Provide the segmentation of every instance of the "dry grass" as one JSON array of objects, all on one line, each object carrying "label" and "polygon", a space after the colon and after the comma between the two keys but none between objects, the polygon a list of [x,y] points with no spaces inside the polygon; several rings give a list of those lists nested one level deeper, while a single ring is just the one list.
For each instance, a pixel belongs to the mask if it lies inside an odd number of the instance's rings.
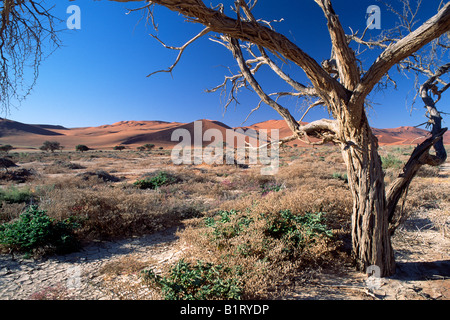
[{"label": "dry grass", "polygon": [[120,258],[116,260],[107,263],[98,271],[102,274],[113,276],[136,274],[147,267],[152,261],[142,261],[137,257],[132,255],[128,255],[128,256]]},{"label": "dry grass", "polygon": [[[277,298],[294,277],[298,277],[313,270],[317,272],[323,267],[337,266],[350,260],[349,247],[350,218],[352,207],[351,195],[348,185],[343,177],[346,171],[340,152],[336,147],[325,146],[320,148],[288,148],[282,151],[279,172],[273,176],[261,176],[259,167],[244,169],[226,165],[173,166],[167,153],[126,151],[118,152],[103,152],[95,151],[83,153],[66,152],[51,154],[17,154],[13,156],[21,166],[34,170],[33,179],[21,184],[18,188],[30,188],[35,203],[51,217],[57,220],[76,217],[82,226],[75,232],[83,242],[127,237],[151,233],[184,223],[186,227],[180,234],[181,240],[189,245],[185,258],[193,262],[199,259],[229,267],[241,278],[246,298]],[[287,254],[285,242],[267,236],[267,220],[260,219],[261,215],[275,218],[284,210],[289,210],[296,215],[324,212],[327,227],[333,231],[333,238],[319,237],[311,245]],[[404,209],[412,212],[423,208],[435,210],[436,224],[446,228],[446,220],[442,223],[442,216],[449,217],[449,204],[450,184],[441,183],[438,169],[424,167],[412,183]],[[245,228],[236,236],[219,242],[211,238],[211,227],[205,226],[205,219],[215,217],[219,210],[239,212],[230,223],[239,224],[243,216],[253,221],[251,228]],[[177,182],[155,190],[141,190],[133,186],[133,182],[161,170],[168,171]],[[107,264],[101,272],[114,275],[137,272],[150,263],[137,258]],[[4,203],[0,206],[2,223],[15,219],[28,203]],[[413,148],[407,147],[383,147],[380,152],[382,156],[390,155],[404,162]],[[86,180],[78,173],[93,172],[101,169],[122,179],[118,182],[110,182],[94,176]],[[392,181],[398,173],[397,168],[386,168],[386,183]]]}]

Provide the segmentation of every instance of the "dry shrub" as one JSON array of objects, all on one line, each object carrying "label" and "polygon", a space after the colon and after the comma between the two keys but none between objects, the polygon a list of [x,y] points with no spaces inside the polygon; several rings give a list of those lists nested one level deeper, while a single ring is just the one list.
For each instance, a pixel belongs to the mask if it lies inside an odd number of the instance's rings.
[{"label": "dry shrub", "polygon": [[[244,197],[218,203],[215,210],[205,216],[212,219],[219,209],[230,212],[234,210],[240,214],[231,217],[232,229],[225,230],[226,234],[236,232],[235,227],[251,219],[251,227],[245,228],[236,236],[232,236],[225,241],[215,241],[211,234],[211,230],[205,224],[205,218],[194,219],[189,222],[185,231],[180,235],[186,243],[192,244],[188,258],[193,263],[196,256],[215,264],[222,264],[235,270],[244,284],[244,298],[273,298],[279,295],[285,286],[290,283],[294,275],[299,276],[302,271],[317,269],[336,258],[336,254],[346,256],[338,250],[342,245],[343,238],[348,237],[352,204],[350,192],[347,186],[341,181],[326,179],[315,179],[304,169],[302,164],[297,168],[283,168],[276,177],[258,176],[254,174],[240,175],[249,180],[240,180],[256,184],[277,182],[289,185],[289,187],[263,195],[259,192],[251,193]],[[303,249],[290,254],[286,253],[286,245],[282,239],[275,239],[267,236],[267,220],[260,219],[262,213],[270,219],[276,219],[282,211],[288,210],[299,215],[309,213],[325,212],[326,225],[334,231],[336,237],[332,240],[322,237],[317,238]],[[292,175],[298,171],[304,171],[303,179],[298,175]],[[293,181],[297,183],[294,188]]]},{"label": "dry shrub", "polygon": [[66,173],[71,171],[72,170],[82,169],[86,168],[84,167],[79,164],[68,161],[62,160],[56,160],[51,163],[52,164],[46,165],[43,169],[43,171],[48,174],[53,174]]},{"label": "dry shrub", "polygon": [[66,286],[60,283],[56,285],[44,288],[30,295],[29,299],[32,300],[72,300],[73,298],[70,293]]},{"label": "dry shrub", "polygon": [[246,211],[237,213],[225,224],[223,229],[218,234],[216,229],[207,224],[205,219],[194,220],[183,233],[182,238],[188,243],[193,244],[186,259],[193,263],[196,257],[202,257],[202,259],[217,265],[223,265],[233,271],[241,284],[244,299],[277,298],[295,276],[299,275],[300,270],[320,267],[325,261],[329,261],[335,250],[335,242],[331,242],[328,238],[320,236],[306,240],[300,247],[289,242],[289,236],[278,238],[268,232],[268,224],[279,217],[281,211],[271,212],[267,218],[263,218],[260,211],[252,208]]},{"label": "dry shrub", "polygon": [[5,172],[0,172],[0,183],[7,182],[20,183],[24,183],[30,181],[31,181],[35,178],[36,174],[35,170],[29,169],[31,170],[24,168],[17,168],[19,169],[12,170]]},{"label": "dry shrub", "polygon": [[450,184],[446,183],[442,183],[434,184],[427,181],[418,181],[418,179],[413,180],[409,189],[405,204],[407,210],[413,210],[421,207],[430,208],[438,208],[441,203],[449,203],[450,199]]},{"label": "dry shrub", "polygon": [[110,174],[107,172],[103,170],[97,170],[93,172],[91,171],[84,172],[77,175],[77,177],[79,177],[83,180],[85,181],[94,179],[95,180],[101,180],[104,182],[116,182],[120,181],[120,178]]},{"label": "dry shrub", "polygon": [[2,202],[0,205],[0,223],[10,222],[10,221],[15,219],[19,217],[19,216],[25,209],[27,205],[23,203],[12,203]]},{"label": "dry shrub", "polygon": [[97,239],[111,239],[154,232],[177,225],[183,219],[195,216],[203,209],[202,205],[194,201],[187,201],[173,197],[167,196],[159,192],[138,190],[134,188],[122,188],[109,185],[101,185],[91,189],[67,188],[50,190],[41,198],[40,209],[45,210],[50,217],[61,220],[71,217],[77,217],[82,223],[82,228],[77,230],[77,234],[82,241],[87,241]]},{"label": "dry shrub", "polygon": [[115,276],[126,274],[135,274],[144,269],[149,265],[149,261],[143,261],[139,260],[136,256],[132,255],[128,255],[107,263],[99,270],[100,274],[113,275],[117,275]]},{"label": "dry shrub", "polygon": [[438,177],[439,175],[439,167],[437,167],[425,165],[426,166],[422,166],[417,173],[417,177]]},{"label": "dry shrub", "polygon": [[352,199],[349,189],[345,187],[343,182],[334,180],[316,180],[310,183],[307,179],[305,184],[299,185],[295,188],[290,187],[278,192],[272,192],[263,196],[259,194],[236,200],[224,202],[220,207],[221,210],[244,210],[248,208],[257,208],[262,212],[275,212],[281,210],[290,210],[294,212],[326,212],[330,217],[330,221],[335,224],[346,223],[349,219],[352,208]]}]

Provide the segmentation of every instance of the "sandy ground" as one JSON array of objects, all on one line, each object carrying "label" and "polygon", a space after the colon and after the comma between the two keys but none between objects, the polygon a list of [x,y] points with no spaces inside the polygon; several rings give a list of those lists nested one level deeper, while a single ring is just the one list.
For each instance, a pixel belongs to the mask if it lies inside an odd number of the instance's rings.
[{"label": "sandy ground", "polygon": [[[35,261],[7,255],[0,255],[0,299],[26,299],[35,298],[47,294],[54,298],[91,300],[108,299],[155,299],[155,293],[142,284],[138,273],[132,271],[113,275],[103,273],[102,269],[109,263],[133,259],[158,268],[174,262],[180,254],[188,250],[186,244],[180,244],[175,228],[149,236],[127,239],[119,241],[95,243],[76,253]],[[421,208],[412,213],[408,221],[398,230],[393,238],[393,246],[396,252],[397,272],[394,276],[387,278],[369,278],[364,274],[354,271],[349,265],[338,272],[324,270],[307,278],[297,279],[290,290],[279,299],[294,300],[450,300],[450,222],[449,215],[441,216],[438,211],[431,208]],[[441,166],[439,181],[443,183],[450,182],[450,163]],[[139,173],[130,168],[125,173],[132,175]]]}]

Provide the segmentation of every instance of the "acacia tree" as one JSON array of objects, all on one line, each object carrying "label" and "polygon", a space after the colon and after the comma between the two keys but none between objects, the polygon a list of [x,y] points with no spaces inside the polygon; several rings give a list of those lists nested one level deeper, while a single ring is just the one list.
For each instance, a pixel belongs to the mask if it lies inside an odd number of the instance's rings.
[{"label": "acacia tree", "polygon": [[[353,252],[360,270],[364,271],[371,265],[379,266],[382,277],[395,273],[395,261],[390,237],[404,217],[396,208],[401,198],[405,196],[409,185],[418,169],[424,164],[437,165],[446,160],[445,149],[440,147],[444,130],[440,126],[440,116],[435,107],[435,101],[429,99],[431,90],[445,91],[444,88],[435,90],[436,83],[446,71],[445,67],[435,71],[421,88],[421,95],[427,105],[433,125],[431,136],[416,148],[397,179],[387,189],[384,182],[384,175],[378,150],[378,142],[370,127],[365,107],[366,98],[387,76],[390,69],[412,57],[423,47],[450,30],[450,2],[443,5],[437,14],[414,30],[410,24],[408,32],[397,33],[397,37],[378,42],[383,50],[370,67],[364,70],[359,63],[356,52],[350,44],[356,41],[371,46],[377,42],[367,42],[356,34],[346,34],[330,0],[314,0],[323,11],[331,42],[332,53],[329,59],[320,63],[307,54],[291,40],[273,29],[271,23],[254,17],[252,11],[257,1],[235,0],[232,14],[226,14],[223,5],[208,8],[202,0],[109,0],[119,2],[145,2],[144,6],[132,10],[147,10],[149,20],[153,21],[153,9],[155,5],[160,5],[180,14],[190,21],[204,25],[204,29],[180,47],[163,46],[179,51],[176,62],[164,72],[171,72],[179,61],[184,50],[196,40],[206,35],[213,34],[215,40],[231,51],[240,69],[235,75],[226,77],[224,83],[210,91],[217,91],[231,84],[230,102],[236,99],[234,93],[243,87],[251,87],[261,100],[279,113],[292,131],[293,135],[281,141],[285,142],[297,139],[309,141],[310,137],[319,138],[322,143],[332,142],[339,145],[347,168],[349,184],[353,198],[352,227]],[[322,119],[303,125],[280,103],[278,97],[289,95],[314,100],[309,109],[318,105],[325,106],[334,120]],[[259,84],[256,77],[261,65],[267,65],[292,88],[292,92],[271,94]],[[280,62],[294,65],[303,70],[309,81],[308,85],[298,82],[283,71]],[[15,5],[34,2],[30,0],[4,0]],[[429,152],[432,147],[436,150],[435,155]]]}]

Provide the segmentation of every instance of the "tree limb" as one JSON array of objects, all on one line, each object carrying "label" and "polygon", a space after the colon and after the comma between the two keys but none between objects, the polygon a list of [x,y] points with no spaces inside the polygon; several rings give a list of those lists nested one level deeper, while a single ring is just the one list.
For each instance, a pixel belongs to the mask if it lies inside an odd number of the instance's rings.
[{"label": "tree limb", "polygon": [[389,70],[393,66],[421,48],[432,40],[450,30],[450,3],[447,3],[437,14],[425,22],[417,29],[395,43],[392,44],[382,52],[363,77],[355,89],[350,101],[350,105],[356,106],[361,104],[374,87]]},{"label": "tree limb", "polygon": [[429,150],[439,141],[447,130],[447,128],[444,128],[438,133],[427,139],[416,147],[408,161],[403,168],[402,172],[395,181],[391,183],[386,193],[386,206],[390,224],[389,229],[392,234],[408,217],[408,215],[401,211],[396,212],[396,208],[399,201],[406,196],[411,182],[421,167],[426,164],[436,166],[446,161],[444,159],[440,159],[429,154]]},{"label": "tree limb", "polygon": [[174,63],[168,69],[164,70],[160,70],[150,73],[150,74],[146,76],[149,77],[157,73],[163,72],[172,73],[173,70],[180,60],[181,57],[184,51],[187,47],[198,39],[207,34],[210,32],[210,28],[205,28],[199,33],[194,37],[185,43],[183,46],[179,47],[168,46],[163,42],[156,36],[154,35],[150,35],[162,44],[165,48],[173,50],[177,50],[180,52],[179,53]]},{"label": "tree limb", "polygon": [[[430,121],[432,126],[431,137],[427,139],[415,148],[410,158],[403,168],[402,172],[394,182],[390,186],[387,192],[387,208],[389,216],[390,228],[392,234],[397,227],[407,219],[408,215],[405,215],[402,211],[396,212],[395,210],[400,199],[406,196],[410,183],[420,168],[424,165],[438,166],[445,162],[447,158],[447,154],[443,142],[443,136],[447,129],[441,127],[441,116],[436,108],[434,100],[430,97],[429,92],[433,87],[438,78],[450,71],[450,62],[437,70],[434,75],[428,78],[420,88],[420,94],[430,116]],[[435,151],[435,155],[430,155],[429,150],[433,147]]]},{"label": "tree limb", "polygon": [[[171,10],[179,13],[187,17],[190,21],[203,24],[213,32],[220,33],[244,41],[248,41],[266,48],[272,52],[277,53],[285,59],[293,62],[304,71],[319,95],[326,100],[329,91],[335,92],[342,97],[346,97],[348,93],[346,89],[336,80],[329,75],[316,61],[283,35],[259,23],[248,22],[229,17],[220,11],[209,8],[200,0],[154,0],[150,2],[161,5]],[[109,0],[119,2],[133,2],[139,0]]]},{"label": "tree limb", "polygon": [[341,82],[348,90],[353,91],[356,86],[359,82],[360,76],[354,51],[350,47],[346,35],[338,18],[334,11],[330,0],[314,0],[322,9],[328,22],[327,24],[332,43],[333,51],[333,56],[330,58],[336,60],[337,68]]}]

